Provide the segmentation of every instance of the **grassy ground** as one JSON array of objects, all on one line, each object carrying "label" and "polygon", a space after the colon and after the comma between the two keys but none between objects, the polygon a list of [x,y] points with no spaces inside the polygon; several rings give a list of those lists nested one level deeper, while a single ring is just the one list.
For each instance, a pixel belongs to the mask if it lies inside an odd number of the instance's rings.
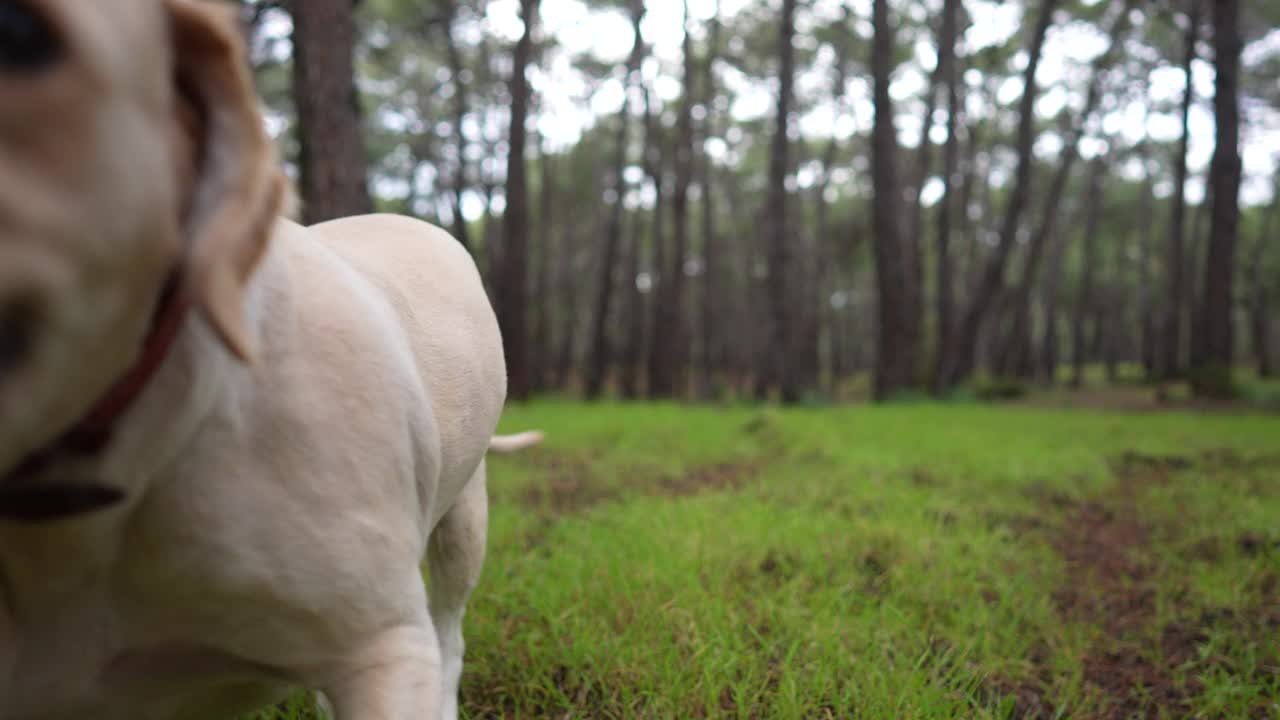
[{"label": "grassy ground", "polygon": [[[1189,413],[1118,414],[1076,409],[923,405],[782,411],[545,403],[509,410],[503,428],[547,430],[545,447],[491,465],[492,524],[489,563],[467,619],[468,653],[462,693],[469,718],[911,718],[1280,717],[1280,416]],[[307,717],[305,708],[275,715]]]}]

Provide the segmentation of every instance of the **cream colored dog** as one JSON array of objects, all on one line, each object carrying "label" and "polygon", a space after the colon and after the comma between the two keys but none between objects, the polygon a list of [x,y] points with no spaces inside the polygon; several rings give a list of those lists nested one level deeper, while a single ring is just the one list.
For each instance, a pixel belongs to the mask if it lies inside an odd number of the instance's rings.
[{"label": "cream colored dog", "polygon": [[[447,233],[414,220],[388,216],[357,217],[308,228],[278,218],[285,185],[262,127],[231,9],[211,0],[0,0],[0,720],[229,718],[304,687],[322,690],[342,720],[456,717],[464,606],[482,565],[487,521],[484,457],[488,449],[512,451],[537,441],[537,434],[491,439],[505,400],[506,380],[499,330],[471,259]],[[430,569],[430,603],[419,569],[425,556]]]}]

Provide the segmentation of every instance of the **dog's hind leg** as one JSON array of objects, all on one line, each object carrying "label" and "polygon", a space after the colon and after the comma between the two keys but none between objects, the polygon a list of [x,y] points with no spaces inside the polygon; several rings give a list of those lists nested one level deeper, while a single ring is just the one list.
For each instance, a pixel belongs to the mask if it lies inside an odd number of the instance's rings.
[{"label": "dog's hind leg", "polygon": [[430,612],[439,640],[442,658],[442,720],[454,720],[458,714],[457,696],[463,661],[464,645],[462,626],[466,603],[479,578],[484,561],[488,516],[485,465],[483,461],[457,499],[454,506],[443,516],[433,531],[428,545],[428,567],[430,580],[429,599]]}]

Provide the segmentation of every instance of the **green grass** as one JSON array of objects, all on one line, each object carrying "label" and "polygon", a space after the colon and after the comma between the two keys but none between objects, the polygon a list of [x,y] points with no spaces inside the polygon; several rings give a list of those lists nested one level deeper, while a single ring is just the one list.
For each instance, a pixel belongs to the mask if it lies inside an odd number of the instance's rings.
[{"label": "green grass", "polygon": [[[541,428],[549,434],[544,448],[491,462],[492,525],[486,571],[468,614],[463,703],[467,717],[690,718],[936,718],[1093,717],[1119,702],[1091,670],[1120,642],[1154,668],[1176,658],[1166,674],[1180,705],[1134,686],[1130,700],[1155,717],[1280,717],[1280,531],[1280,459],[1280,417],[1196,414],[1116,414],[1048,409],[912,404],[872,408],[781,410],[545,402],[508,410],[503,429]],[[1149,607],[1121,637],[1108,639],[1104,619],[1063,609],[1058,591],[1086,582],[1068,566],[1058,545],[1085,503],[1102,505],[1145,528],[1145,542],[1126,551],[1148,571]],[[1184,458],[1191,464],[1117,494],[1112,463],[1125,452]],[[307,718],[306,702],[263,718]],[[1189,651],[1164,657],[1184,634]]]}]

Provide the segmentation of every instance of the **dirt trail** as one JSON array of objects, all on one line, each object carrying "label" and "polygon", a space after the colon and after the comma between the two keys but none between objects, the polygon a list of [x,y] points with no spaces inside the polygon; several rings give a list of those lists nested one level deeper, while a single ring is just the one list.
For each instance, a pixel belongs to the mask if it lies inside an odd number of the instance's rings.
[{"label": "dirt trail", "polygon": [[[1249,633],[1244,625],[1280,626],[1280,618],[1234,617],[1229,610],[1221,613],[1181,606],[1177,595],[1164,597],[1177,606],[1164,617],[1197,618],[1162,624],[1157,611],[1157,572],[1146,551],[1153,534],[1168,531],[1167,527],[1150,528],[1141,521],[1140,504],[1145,489],[1168,483],[1176,473],[1193,467],[1240,470],[1247,464],[1274,464],[1276,458],[1256,458],[1247,461],[1232,452],[1224,451],[1191,458],[1126,453],[1112,462],[1113,485],[1104,493],[1083,503],[1058,495],[1044,498],[1045,513],[1063,517],[1061,525],[1051,530],[1051,543],[1065,562],[1067,575],[1062,587],[1052,595],[1062,618],[1100,629],[1101,635],[1084,657],[1084,678],[1092,693],[1103,701],[1103,708],[1086,717],[1114,720],[1187,716],[1193,698],[1204,689],[1194,673],[1179,675],[1178,668],[1195,663],[1209,627],[1218,624],[1238,624],[1236,632]],[[1017,717],[1052,718],[1052,705],[1044,694],[1053,677],[1051,669],[1034,659],[1038,682],[1006,689],[1017,701]],[[1244,553],[1260,552],[1266,541],[1251,533],[1234,540]],[[1200,550],[1207,561],[1218,552],[1216,546]]]},{"label": "dirt trail", "polygon": [[1189,460],[1173,457],[1154,457],[1128,453],[1113,464],[1114,485],[1102,498],[1076,505],[1068,514],[1053,545],[1066,562],[1067,580],[1053,597],[1063,617],[1100,628],[1106,636],[1094,646],[1084,660],[1084,680],[1106,699],[1107,709],[1098,715],[1103,718],[1159,717],[1161,712],[1177,717],[1185,710],[1192,695],[1199,690],[1194,680],[1180,684],[1173,670],[1194,657],[1201,633],[1173,627],[1158,629],[1152,564],[1140,556],[1151,532],[1139,519],[1137,500],[1144,486],[1168,482],[1170,473],[1190,466]]}]

